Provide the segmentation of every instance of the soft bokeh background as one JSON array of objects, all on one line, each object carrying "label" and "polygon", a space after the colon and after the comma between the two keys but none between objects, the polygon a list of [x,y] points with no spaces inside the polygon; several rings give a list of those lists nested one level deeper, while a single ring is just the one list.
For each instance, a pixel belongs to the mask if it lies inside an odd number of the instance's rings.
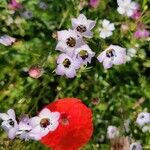
[{"label": "soft bokeh background", "polygon": [[[96,8],[90,8],[87,0],[49,0],[45,1],[48,7],[46,10],[40,9],[38,0],[20,0],[24,7],[24,11],[29,11],[32,13],[32,17],[28,19],[21,17],[20,12],[8,9],[8,2],[5,0],[0,0],[0,35],[7,34],[16,38],[17,38],[17,41],[13,46],[7,47],[0,45],[0,112],[4,112],[11,108],[15,109],[17,116],[21,116],[23,114],[35,115],[43,106],[59,98],[70,97],[74,97],[82,99],[83,102],[93,110],[94,133],[88,145],[86,145],[83,150],[110,150],[110,141],[106,138],[106,133],[108,125],[114,125],[120,128],[122,132],[121,135],[127,135],[124,131],[123,123],[127,119],[131,120],[130,132],[127,134],[134,140],[140,140],[145,149],[150,150],[150,133],[143,133],[141,129],[136,125],[135,121],[138,113],[142,111],[150,111],[150,39],[136,39],[133,37],[133,33],[136,29],[136,21],[122,16],[116,11],[117,7],[116,1],[110,0],[100,0],[100,5]],[[105,40],[99,38],[98,27],[100,26],[98,22],[94,30],[94,37],[86,41],[97,55],[105,48],[111,44],[116,44],[127,48],[136,47],[137,51],[137,55],[129,62],[124,65],[114,67],[105,72],[102,65],[94,58],[91,65],[81,69],[78,73],[76,78],[72,79],[68,79],[64,77],[57,76],[54,71],[56,67],[56,59],[59,53],[54,50],[57,42],[54,37],[56,30],[66,29],[71,27],[71,17],[77,17],[82,11],[88,18],[99,21],[104,19],[108,19],[115,24],[116,29],[111,37]],[[27,142],[18,140],[10,141],[2,129],[0,129],[0,150],[46,150],[46,148],[38,142],[31,141]],[[150,11],[148,7],[150,3],[148,0],[139,0],[144,17],[140,20],[150,28]],[[44,73],[42,77],[38,79],[34,79],[28,76],[27,69],[36,64],[42,66],[44,70]],[[120,29],[121,23],[127,23],[129,27],[129,33],[123,33]],[[99,97],[100,103],[96,106],[92,104],[92,100]]]}]

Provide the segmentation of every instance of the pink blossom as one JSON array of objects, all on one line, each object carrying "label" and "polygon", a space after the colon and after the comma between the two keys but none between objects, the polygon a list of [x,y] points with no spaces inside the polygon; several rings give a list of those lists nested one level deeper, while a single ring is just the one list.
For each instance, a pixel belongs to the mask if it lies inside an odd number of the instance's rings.
[{"label": "pink blossom", "polygon": [[14,10],[16,10],[22,8],[22,4],[18,2],[15,0],[11,0],[10,4],[9,5],[10,8]]},{"label": "pink blossom", "polygon": [[30,68],[28,72],[29,76],[36,79],[42,76],[43,72],[43,70],[40,66],[36,65],[35,65],[31,67]]},{"label": "pink blossom", "polygon": [[98,7],[98,6],[100,2],[100,0],[89,0],[89,5],[94,8]]},{"label": "pink blossom", "polygon": [[138,30],[134,33],[134,37],[137,38],[145,38],[149,37],[150,32],[148,30],[144,29],[136,29]]},{"label": "pink blossom", "polygon": [[141,12],[139,10],[135,10],[137,11],[134,11],[133,15],[131,17],[132,19],[137,20],[141,17]]}]

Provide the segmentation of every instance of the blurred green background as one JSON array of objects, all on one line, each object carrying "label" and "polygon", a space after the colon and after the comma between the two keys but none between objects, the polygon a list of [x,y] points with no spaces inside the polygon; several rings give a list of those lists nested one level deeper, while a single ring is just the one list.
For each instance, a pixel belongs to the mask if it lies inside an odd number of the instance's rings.
[{"label": "blurred green background", "polygon": [[[139,112],[144,111],[150,111],[150,38],[142,40],[133,38],[133,33],[136,29],[136,22],[131,19],[122,16],[116,11],[117,7],[117,2],[112,0],[101,0],[99,5],[96,9],[89,7],[87,0],[45,0],[48,7],[46,10],[40,9],[38,0],[20,0],[24,7],[24,9],[32,13],[32,18],[28,19],[21,17],[20,12],[11,10],[8,7],[8,1],[4,0],[0,0],[0,35],[7,34],[18,39],[14,45],[7,47],[0,45],[0,112],[5,112],[10,108],[14,108],[18,117],[24,114],[34,115],[45,105],[59,98],[72,97],[80,98],[85,104],[91,108],[93,112],[94,132],[90,142],[82,150],[110,150],[110,142],[107,138],[106,133],[108,125],[114,125],[120,128],[121,134],[129,136],[136,141],[136,140],[140,140],[145,150],[150,150],[150,133],[143,133],[141,129],[136,125],[135,121]],[[57,76],[54,71],[56,67],[56,60],[59,53],[55,48],[57,41],[54,37],[56,31],[64,29],[71,28],[71,18],[78,16],[81,12],[86,15],[88,19],[96,20],[97,24],[93,31],[95,36],[87,42],[93,51],[97,53],[91,64],[86,67],[79,70],[76,78],[72,79],[68,79],[64,77]],[[123,47],[129,48],[133,47],[137,47],[137,55],[129,62],[124,65],[119,66],[115,66],[107,71],[104,70],[102,65],[96,60],[96,56],[110,44],[117,44]],[[38,142],[31,141],[27,142],[18,140],[10,141],[2,129],[0,129],[0,150],[46,150],[46,148]],[[115,24],[116,29],[111,37],[105,40],[100,38],[99,37],[98,29],[100,26],[98,22],[104,19],[108,19]],[[138,2],[141,6],[142,11],[144,15],[140,20],[150,28],[150,11],[148,5],[150,6],[150,2],[147,0],[139,0]],[[34,79],[28,76],[27,70],[36,63],[44,68],[44,75],[38,79]],[[124,121],[128,119],[131,120],[130,132],[128,134],[124,132]],[[120,29],[121,23],[127,23],[129,27],[129,33],[123,33]],[[100,99],[100,103],[97,105],[93,105],[92,100],[96,98]],[[139,103],[142,98],[143,102]]]}]

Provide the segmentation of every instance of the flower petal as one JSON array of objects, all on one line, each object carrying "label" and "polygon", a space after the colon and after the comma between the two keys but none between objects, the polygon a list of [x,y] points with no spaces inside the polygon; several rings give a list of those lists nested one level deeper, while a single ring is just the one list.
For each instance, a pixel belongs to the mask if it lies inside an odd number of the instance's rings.
[{"label": "flower petal", "polygon": [[10,129],[8,133],[8,137],[11,139],[14,139],[16,134],[17,130],[16,128],[11,128],[13,129]]},{"label": "flower petal", "polygon": [[98,62],[103,62],[106,57],[106,52],[104,51],[96,58],[100,61]]},{"label": "flower petal", "polygon": [[37,116],[30,118],[30,124],[33,128],[34,127],[40,124],[41,118]]},{"label": "flower petal", "polygon": [[108,58],[104,60],[103,63],[104,68],[107,69],[111,68],[113,64],[110,58]]},{"label": "flower petal", "polygon": [[66,76],[69,78],[74,78],[76,76],[76,72],[74,67],[70,67],[69,69],[66,69]]},{"label": "flower petal", "polygon": [[39,117],[44,118],[50,117],[48,116],[52,113],[51,112],[49,109],[45,108],[39,113]]},{"label": "flower petal", "polygon": [[65,69],[63,65],[61,64],[59,64],[56,69],[56,71],[55,71],[57,75],[59,75],[63,76],[65,73]]},{"label": "flower petal", "polygon": [[9,109],[7,112],[8,116],[9,115],[11,119],[15,120],[16,119],[15,112],[13,109]]},{"label": "flower petal", "polygon": [[5,113],[0,113],[0,119],[4,120],[8,120],[9,118],[9,116]]}]

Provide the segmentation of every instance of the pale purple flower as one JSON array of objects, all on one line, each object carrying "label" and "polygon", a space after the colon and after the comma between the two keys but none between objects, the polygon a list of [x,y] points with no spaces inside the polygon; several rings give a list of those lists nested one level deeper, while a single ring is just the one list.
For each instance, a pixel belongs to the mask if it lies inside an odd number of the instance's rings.
[{"label": "pale purple flower", "polygon": [[83,14],[81,14],[77,17],[79,18],[72,18],[71,20],[73,28],[79,35],[90,38],[94,35],[93,34],[91,31],[94,27],[96,23],[95,21],[85,18],[87,17]]},{"label": "pale purple flower", "polygon": [[9,7],[14,10],[16,10],[22,8],[22,4],[18,2],[15,0],[11,0],[10,4],[9,2]]},{"label": "pale purple flower", "polygon": [[149,31],[144,28],[142,29],[139,28],[134,34],[134,37],[137,38],[145,38],[149,37],[150,33]]},{"label": "pale purple flower", "polygon": [[65,30],[59,31],[57,32],[58,42],[57,47],[56,45],[56,50],[58,50],[67,54],[72,57],[74,53],[74,49],[82,45],[83,45],[84,41],[83,43],[82,37],[78,36],[75,30],[68,29],[70,30]]},{"label": "pale purple flower", "polygon": [[39,113],[39,115],[32,118],[30,118],[30,124],[33,128],[32,132],[33,132],[34,135],[35,133],[40,137],[36,140],[39,140],[44,136],[48,134],[48,133],[56,130],[59,125],[59,123],[60,113],[58,112],[51,112],[49,109],[45,108]]},{"label": "pale purple flower", "polygon": [[106,19],[105,18],[102,22],[102,27],[100,29],[100,37],[104,39],[111,36],[112,35],[112,31],[116,30],[115,29],[115,27],[113,23],[110,23],[110,21]]},{"label": "pale purple flower", "polygon": [[21,139],[27,141],[31,139],[35,140],[39,140],[41,137],[37,131],[37,129],[32,126],[30,122],[31,121],[29,117],[27,116],[25,116],[21,118],[19,124],[19,128],[17,132],[16,133],[17,136]]},{"label": "pale purple flower", "polygon": [[117,127],[113,126],[108,126],[107,131],[107,136],[110,140],[111,139],[115,138],[119,136],[119,131]]},{"label": "pale purple flower", "polygon": [[98,7],[98,6],[100,2],[100,0],[89,0],[89,5],[94,8]]},{"label": "pale purple flower", "polygon": [[124,15],[130,17],[132,16],[134,12],[137,8],[137,3],[135,2],[130,1],[132,0],[117,0],[118,5],[117,12],[118,10],[119,14]]},{"label": "pale purple flower", "polygon": [[33,13],[29,10],[25,10],[27,11],[21,12],[21,16],[26,19],[31,19],[33,17]]},{"label": "pale purple flower", "polygon": [[47,2],[46,4],[44,1],[40,1],[39,4],[39,8],[45,10],[48,8]]},{"label": "pale purple flower", "polygon": [[136,122],[139,126],[143,126],[148,123],[150,123],[150,113],[146,112],[140,112],[142,113],[138,114],[138,118],[137,116]]},{"label": "pale purple flower", "polygon": [[5,130],[8,135],[8,136],[10,139],[14,139],[17,131],[18,131],[18,125],[16,119],[15,113],[13,109],[10,109],[6,112],[8,113],[0,113],[0,120],[2,120],[2,122],[1,127]]},{"label": "pale purple flower", "polygon": [[140,143],[134,142],[136,143],[132,143],[130,146],[130,150],[142,150],[143,149]]},{"label": "pale purple flower", "polygon": [[84,45],[80,47],[76,49],[75,48],[75,52],[74,57],[80,61],[78,62],[82,62],[82,64],[87,65],[87,63],[91,63],[91,60],[92,58],[95,54],[96,53],[92,51],[88,45]]},{"label": "pale purple flower", "polygon": [[56,73],[57,75],[61,75],[61,76],[65,75],[69,78],[74,78],[76,75],[76,69],[79,69],[81,65],[82,61],[81,63],[79,60],[72,58],[66,54],[62,53],[63,54],[60,54],[57,60],[57,63],[58,65],[56,69]]},{"label": "pale purple flower", "polygon": [[105,69],[106,69],[110,68],[114,65],[112,64],[117,65],[125,64],[126,60],[126,49],[116,45],[110,45],[107,49],[102,52],[97,58],[99,61],[99,62],[103,62],[103,65]]},{"label": "pale purple flower", "polygon": [[0,43],[6,46],[9,46],[13,44],[16,40],[17,39],[7,35],[4,35],[0,37]]}]

